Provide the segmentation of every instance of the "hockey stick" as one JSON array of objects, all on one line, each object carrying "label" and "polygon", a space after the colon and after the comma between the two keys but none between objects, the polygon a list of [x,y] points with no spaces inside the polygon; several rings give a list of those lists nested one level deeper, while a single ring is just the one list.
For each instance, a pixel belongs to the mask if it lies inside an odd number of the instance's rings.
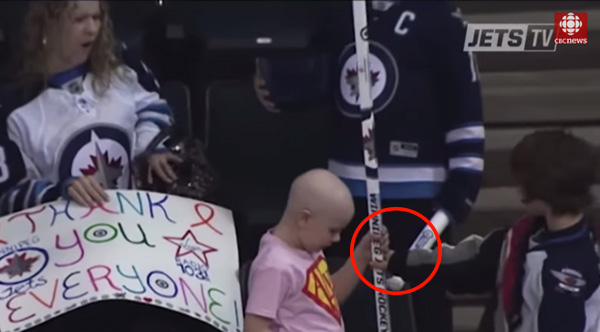
[{"label": "hockey stick", "polygon": [[[363,115],[362,120],[363,149],[368,199],[368,207],[369,215],[381,209],[381,204],[378,174],[378,164],[374,139],[374,115],[372,111],[373,102],[371,96],[371,83],[369,65],[369,50],[367,30],[367,9],[365,0],[353,0],[354,35],[356,51],[360,108]],[[375,295],[378,332],[391,332],[391,325],[388,295],[376,290]],[[381,213],[369,220],[370,232],[375,236],[380,236],[382,228]],[[379,270],[373,270],[375,286],[382,289],[386,288],[386,278],[385,271]],[[384,261],[379,242],[375,241],[372,244],[372,255],[375,261]]]},{"label": "hockey stick", "polygon": [[[435,235],[430,227],[426,225],[414,241],[412,245],[409,250],[422,249],[430,249],[436,241]],[[442,211],[440,210],[434,214],[430,221],[440,235],[445,229],[449,223],[449,217]],[[396,291],[400,290],[405,287],[405,282],[401,277],[397,276],[393,276],[386,281],[386,284],[389,289]]]},{"label": "hockey stick", "polygon": [[[427,249],[431,248],[436,241],[436,238],[431,228],[427,224],[414,241],[410,249],[410,250],[419,249]],[[439,235],[445,230],[449,223],[449,219],[445,213],[440,210],[434,214],[430,221],[434,226]]]}]

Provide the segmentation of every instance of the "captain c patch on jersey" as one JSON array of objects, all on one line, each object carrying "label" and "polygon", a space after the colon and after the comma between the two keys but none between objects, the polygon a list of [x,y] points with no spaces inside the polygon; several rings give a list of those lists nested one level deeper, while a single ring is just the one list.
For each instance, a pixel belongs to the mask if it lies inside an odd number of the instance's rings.
[{"label": "captain c patch on jersey", "polygon": [[[398,68],[395,59],[387,48],[378,42],[370,41],[369,46],[370,49],[369,60],[371,87],[371,94],[373,101],[373,112],[377,112],[383,109],[391,101],[398,86]],[[355,43],[352,43],[344,48],[339,58],[338,66],[339,70],[338,74],[339,86],[336,90],[336,98],[337,106],[344,115],[351,117],[360,117],[360,99],[358,83],[358,73]]]},{"label": "captain c patch on jersey", "polygon": [[60,155],[59,174],[60,179],[65,179],[78,176],[92,176],[105,188],[109,189],[122,188],[130,188],[131,184],[130,167],[130,148],[131,144],[127,134],[122,130],[115,127],[103,125],[96,125],[85,129],[75,134],[72,138],[68,139],[65,146]]}]

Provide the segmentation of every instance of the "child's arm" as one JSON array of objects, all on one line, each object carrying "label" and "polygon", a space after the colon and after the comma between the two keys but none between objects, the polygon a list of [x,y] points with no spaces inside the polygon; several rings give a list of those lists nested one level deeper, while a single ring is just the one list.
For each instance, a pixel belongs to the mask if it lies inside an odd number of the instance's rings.
[{"label": "child's arm", "polygon": [[[468,237],[455,246],[444,245],[442,249],[442,257],[440,265],[434,279],[450,292],[457,294],[471,294],[488,292],[494,289],[500,254],[506,231],[496,231],[489,234],[485,239],[475,236]],[[437,260],[438,252],[437,248],[432,250],[419,249],[408,252],[395,252],[387,265],[387,270],[416,286],[424,281],[432,272]]]},{"label": "child's arm", "polygon": [[245,310],[244,332],[268,332],[271,322],[276,319],[278,310],[282,303],[287,291],[291,286],[290,280],[287,275],[277,268],[267,263],[266,265],[256,260],[251,267],[248,282],[248,298]]},{"label": "child's arm", "polygon": [[[334,286],[334,293],[340,305],[343,304],[348,297],[352,292],[356,286],[360,279],[354,270],[350,259],[348,259],[344,265],[337,272],[332,275],[332,282]],[[363,274],[366,269],[368,265],[368,261],[366,261],[358,257],[357,256],[356,263],[358,268]]]},{"label": "child's arm", "polygon": [[272,322],[272,319],[251,314],[247,314],[245,318],[244,327],[244,331],[249,332],[270,332],[270,326]]},{"label": "child's arm", "polygon": [[[352,292],[360,279],[353,268],[351,259],[348,259],[342,268],[332,275],[332,281],[334,288],[334,293],[339,303],[342,304]],[[374,239],[373,235],[369,232],[362,238],[354,250],[356,266],[363,276],[369,264],[374,262],[371,255],[371,246]],[[382,252],[385,257],[388,257],[389,243],[389,235],[385,226],[381,234],[380,247]]]}]

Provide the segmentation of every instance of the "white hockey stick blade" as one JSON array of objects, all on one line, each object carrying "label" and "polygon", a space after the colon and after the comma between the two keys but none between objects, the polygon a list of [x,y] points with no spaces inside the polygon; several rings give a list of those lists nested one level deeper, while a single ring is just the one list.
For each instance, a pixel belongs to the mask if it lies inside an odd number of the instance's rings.
[{"label": "white hockey stick blade", "polygon": [[[429,225],[426,225],[414,242],[409,250],[422,249],[430,249],[437,240],[435,235]],[[434,214],[430,221],[440,236],[449,223],[449,217],[442,211],[440,210]],[[404,288],[405,282],[400,276],[394,276],[386,280],[386,286],[391,290],[398,291]]]}]

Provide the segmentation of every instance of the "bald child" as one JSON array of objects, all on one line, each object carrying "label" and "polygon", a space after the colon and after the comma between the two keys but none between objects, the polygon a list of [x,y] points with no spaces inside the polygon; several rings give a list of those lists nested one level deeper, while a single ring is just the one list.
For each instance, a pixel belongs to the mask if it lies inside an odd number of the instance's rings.
[{"label": "bald child", "polygon": [[[303,331],[340,332],[345,330],[340,310],[340,306],[360,281],[349,258],[339,271],[330,276],[323,252],[325,248],[340,240],[340,233],[348,225],[354,214],[353,199],[345,184],[335,175],[324,169],[315,169],[302,174],[292,183],[286,208],[280,221],[275,227],[263,235],[260,244],[259,252],[252,265],[249,277],[249,291],[244,328],[245,332],[264,332]],[[355,251],[355,261],[362,274],[372,263],[371,259],[371,247],[372,235],[368,233],[360,241]],[[380,241],[383,249],[387,253],[388,243],[387,232]]]}]

